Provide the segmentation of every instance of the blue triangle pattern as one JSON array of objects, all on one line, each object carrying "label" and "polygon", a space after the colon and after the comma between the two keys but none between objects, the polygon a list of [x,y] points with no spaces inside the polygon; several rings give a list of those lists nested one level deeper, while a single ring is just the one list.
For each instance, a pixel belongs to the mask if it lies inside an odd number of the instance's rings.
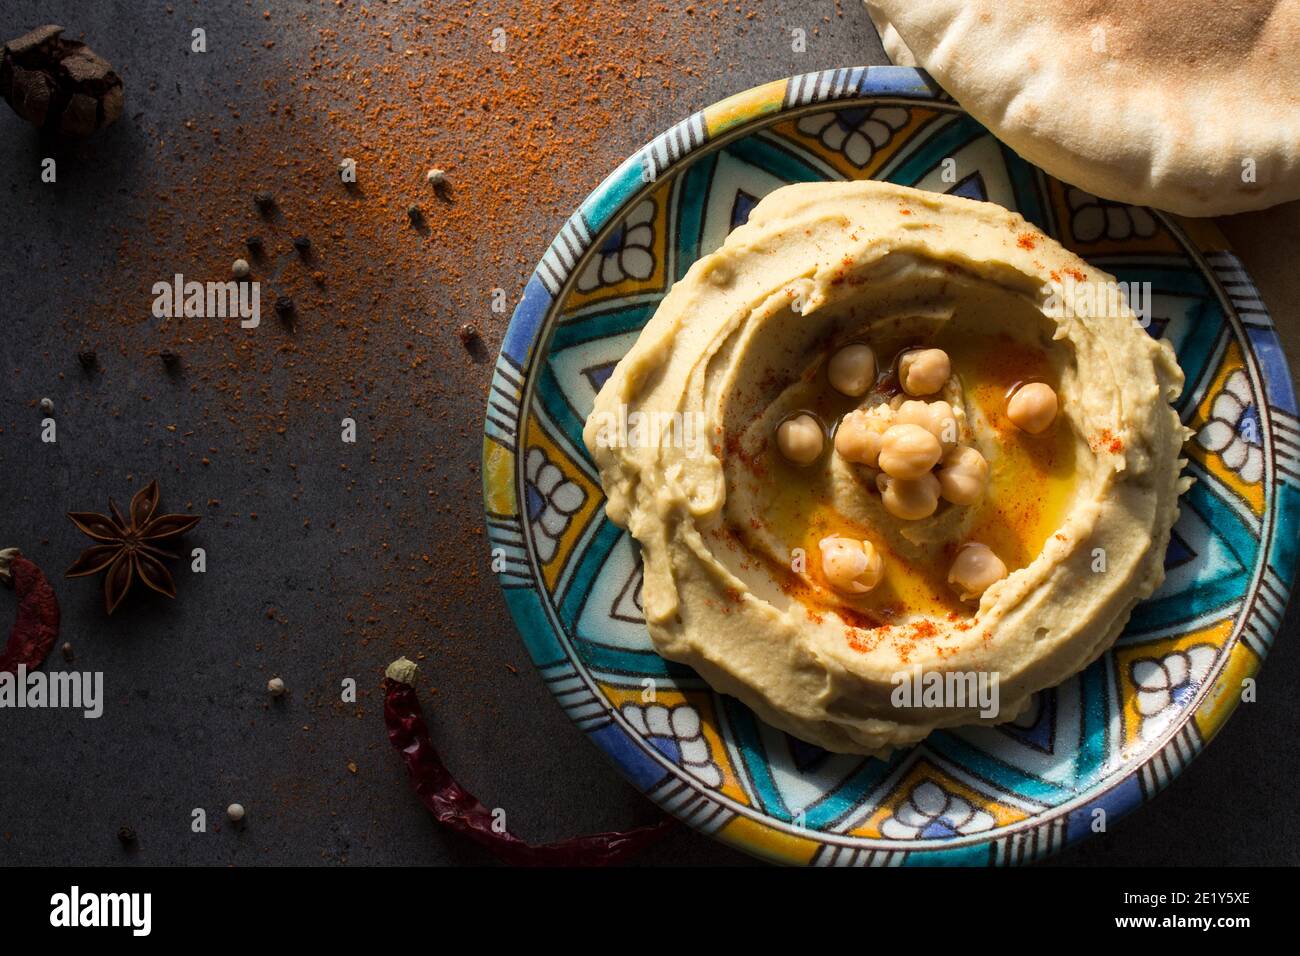
[{"label": "blue triangle pattern", "polygon": [[583,369],[583,373],[590,383],[593,389],[597,392],[601,389],[612,374],[612,373],[618,362],[609,362]]},{"label": "blue triangle pattern", "polygon": [[815,770],[829,756],[829,752],[820,747],[809,743],[787,734],[786,737],[791,756],[795,766],[802,774]]},{"label": "blue triangle pattern", "polygon": [[945,839],[954,837],[959,835],[957,831],[947,823],[945,819],[941,818],[930,823],[920,832],[920,836],[925,839]]},{"label": "blue triangle pattern", "polygon": [[620,221],[611,231],[600,247],[599,251],[603,254],[609,254],[618,253],[622,249],[625,235],[627,230],[627,226],[625,221]]},{"label": "blue triangle pattern", "polygon": [[1038,717],[1031,727],[1022,727],[1012,723],[998,724],[998,729],[1009,736],[1025,744],[1043,752],[1051,752],[1053,745],[1053,731],[1056,721],[1056,690],[1041,691],[1037,696]]},{"label": "blue triangle pattern", "polygon": [[681,763],[681,755],[679,743],[674,739],[669,737],[655,736],[647,737],[648,742],[657,750],[674,763],[680,765]]},{"label": "blue triangle pattern", "polygon": [[1166,552],[1164,568],[1168,570],[1182,565],[1195,558],[1197,553],[1178,532],[1176,528],[1171,531],[1169,544]]},{"label": "blue triangle pattern", "polygon": [[731,225],[733,229],[746,223],[752,210],[758,203],[759,199],[743,190],[736,191],[731,217]]},{"label": "blue triangle pattern", "polygon": [[987,201],[988,195],[986,186],[980,171],[975,171],[957,183],[949,190],[948,194],[981,201]]},{"label": "blue triangle pattern", "polygon": [[541,513],[545,505],[545,501],[539,489],[534,486],[531,482],[525,482],[526,512],[529,519],[533,520]]}]

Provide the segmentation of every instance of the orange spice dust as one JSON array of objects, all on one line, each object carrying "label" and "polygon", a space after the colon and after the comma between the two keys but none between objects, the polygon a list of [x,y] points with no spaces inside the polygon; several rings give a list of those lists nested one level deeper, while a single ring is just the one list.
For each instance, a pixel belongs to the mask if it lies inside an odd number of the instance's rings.
[{"label": "orange spice dust", "polygon": [[[722,26],[717,12],[607,0],[518,0],[508,5],[464,3],[339,4],[254,15],[266,36],[246,41],[237,55],[258,67],[221,78],[209,110],[171,128],[154,125],[144,112],[130,118],[152,189],[135,215],[112,224],[113,268],[68,279],[63,355],[75,376],[77,349],[94,348],[101,361],[82,384],[85,413],[128,423],[193,469],[187,478],[198,486],[218,466],[250,476],[238,502],[203,496],[213,534],[260,516],[265,533],[304,541],[313,596],[298,598],[335,626],[313,635],[287,611],[266,623],[282,641],[326,641],[337,648],[339,674],[364,673],[402,654],[436,665],[438,678],[472,689],[476,674],[464,644],[489,615],[499,632],[506,615],[486,551],[478,463],[483,412],[493,356],[529,274],[569,212],[633,149],[659,131],[643,121],[674,102],[677,119],[699,106],[700,72],[726,66],[713,52]],[[261,289],[261,325],[254,330],[220,319],[155,319],[151,285],[181,272],[189,280],[226,281],[236,258],[247,258]],[[203,433],[146,432],[175,400],[199,406]],[[360,717],[365,706],[303,693],[304,706]],[[467,321],[480,330],[486,358],[472,357],[456,334]],[[166,82],[129,90],[127,107],[170,94]],[[166,350],[179,355],[181,372],[169,380],[153,367]],[[341,446],[337,430],[344,415],[358,422],[356,446]],[[294,322],[281,322],[272,306],[280,295],[294,299]],[[356,160],[357,184],[342,183],[337,166],[345,158]],[[436,192],[424,178],[432,166],[446,170],[447,186]],[[326,484],[352,506],[324,505],[316,491]],[[727,12],[727,31],[767,29]],[[252,199],[259,190],[274,195],[274,211],[263,215]],[[506,49],[491,51],[492,30],[506,27]],[[248,236],[262,238],[265,256],[249,254]],[[291,244],[299,235],[311,239],[307,257]],[[274,579],[257,585],[271,598],[282,585]],[[286,446],[308,449],[286,465]],[[506,308],[493,309],[495,288]]]},{"label": "orange spice dust", "polygon": [[1124,449],[1123,440],[1117,436],[1109,429],[1102,429],[1096,435],[1089,437],[1089,446],[1093,451],[1106,450],[1116,454],[1122,453]]}]

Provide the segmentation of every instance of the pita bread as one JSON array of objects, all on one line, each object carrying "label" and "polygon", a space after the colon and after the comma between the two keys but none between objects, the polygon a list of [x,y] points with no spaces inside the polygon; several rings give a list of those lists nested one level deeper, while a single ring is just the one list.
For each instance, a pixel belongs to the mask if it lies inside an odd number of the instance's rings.
[{"label": "pita bread", "polygon": [[1300,198],[1300,0],[889,0],[866,0],[887,52],[897,63],[924,67],[965,109],[1023,157],[1059,178],[1105,198],[1197,216],[1241,212]]}]

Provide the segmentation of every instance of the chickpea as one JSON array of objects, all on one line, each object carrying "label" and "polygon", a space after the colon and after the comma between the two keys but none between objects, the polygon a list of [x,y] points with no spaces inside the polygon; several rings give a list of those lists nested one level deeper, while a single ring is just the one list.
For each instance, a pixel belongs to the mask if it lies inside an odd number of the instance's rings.
[{"label": "chickpea", "polygon": [[900,424],[889,427],[882,435],[878,460],[880,468],[892,477],[911,480],[919,479],[938,463],[943,454],[940,441],[927,429],[915,424]]},{"label": "chickpea", "polygon": [[834,443],[836,452],[847,461],[873,468],[877,467],[882,435],[891,423],[889,417],[872,410],[859,409],[845,415],[836,429]]},{"label": "chickpea", "polygon": [[896,424],[914,424],[929,429],[930,423],[930,413],[928,403],[922,400],[910,399],[899,402],[895,399],[898,403],[895,409],[894,420]]},{"label": "chickpea", "polygon": [[877,476],[877,486],[881,493],[883,506],[892,516],[905,520],[920,520],[933,514],[937,508],[940,491],[938,479],[927,471],[921,478],[914,480],[902,479],[883,474]]},{"label": "chickpea", "polygon": [[828,364],[828,377],[831,385],[838,391],[851,397],[858,397],[865,393],[875,381],[876,363],[873,350],[867,344],[855,343],[841,348],[833,355]]},{"label": "chickpea", "polygon": [[908,395],[923,396],[937,393],[947,382],[951,375],[951,365],[949,357],[945,351],[931,348],[908,351],[900,357],[898,373],[901,386]]},{"label": "chickpea", "polygon": [[962,506],[975,504],[982,497],[988,485],[990,470],[988,463],[980,452],[971,446],[959,445],[945,455],[936,474],[943,498],[951,503]]},{"label": "chickpea", "polygon": [[777,433],[778,448],[787,459],[798,465],[809,465],[821,456],[825,443],[825,437],[820,422],[810,414],[802,413],[787,419],[778,426]]},{"label": "chickpea", "polygon": [[988,546],[977,543],[968,543],[960,549],[949,572],[948,582],[958,590],[962,600],[969,600],[980,597],[991,585],[1007,576],[1008,570],[1005,565]]},{"label": "chickpea", "polygon": [[844,537],[834,536],[819,540],[822,557],[822,570],[828,582],[836,589],[848,593],[861,594],[869,592],[878,585],[883,576],[884,566],[882,557],[871,542]]},{"label": "chickpea", "polygon": [[1022,430],[1032,435],[1037,435],[1046,431],[1052,424],[1058,412],[1058,398],[1056,393],[1049,385],[1039,382],[1030,382],[1015,390],[1008,402],[1006,412],[1012,423]]},{"label": "chickpea", "polygon": [[945,452],[949,451],[956,447],[960,439],[961,432],[956,412],[951,404],[946,401],[940,400],[930,402],[931,430],[941,442]]},{"label": "chickpea", "polygon": [[939,440],[943,449],[946,453],[957,445],[960,433],[956,415],[950,403],[941,400],[929,402],[913,399],[901,401],[896,410],[894,419],[897,424],[915,424],[927,429]]}]

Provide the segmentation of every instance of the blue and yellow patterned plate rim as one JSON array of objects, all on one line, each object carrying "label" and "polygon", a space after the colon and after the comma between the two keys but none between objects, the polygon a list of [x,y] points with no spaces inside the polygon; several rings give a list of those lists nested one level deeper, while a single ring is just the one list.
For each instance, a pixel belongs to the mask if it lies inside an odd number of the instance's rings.
[{"label": "blue and yellow patterned plate rim", "polygon": [[[767,860],[816,865],[1010,864],[1035,860],[1103,828],[1161,791],[1217,732],[1249,688],[1281,621],[1296,564],[1300,509],[1300,430],[1292,382],[1274,328],[1252,282],[1214,225],[1103,200],[1052,179],[998,143],[919,70],[864,66],[806,74],[748,90],[694,114],[645,145],[608,176],[565,223],[530,279],[509,326],[491,380],[483,449],[486,522],[494,566],[529,654],[566,713],[642,792],[693,827]],[[778,732],[683,668],[655,655],[639,614],[639,555],[629,537],[605,518],[599,482],[579,435],[599,387],[672,284],[740,222],[762,195],[790,181],[873,178],[1000,202],[1120,280],[1152,283],[1151,332],[1173,342],[1188,380],[1176,407],[1196,436],[1188,442],[1188,472],[1195,476],[1170,544],[1165,585],[1139,607],[1115,647],[1078,676],[1037,696],[1031,712],[1012,724],[941,732],[885,761],[830,754]]]}]

